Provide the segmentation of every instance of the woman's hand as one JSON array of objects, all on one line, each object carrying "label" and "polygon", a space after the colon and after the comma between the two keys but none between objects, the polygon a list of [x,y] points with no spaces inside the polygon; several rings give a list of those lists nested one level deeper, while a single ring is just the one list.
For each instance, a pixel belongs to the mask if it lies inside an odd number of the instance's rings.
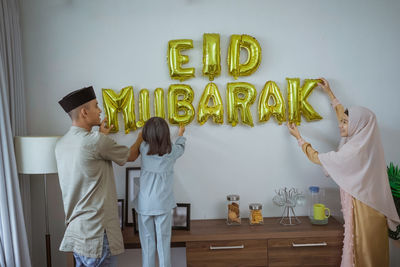
[{"label": "woman's hand", "polygon": [[295,137],[296,139],[300,139],[301,137],[298,129],[295,123],[287,123],[287,126],[291,135]]},{"label": "woman's hand", "polygon": [[319,78],[320,82],[318,82],[318,86],[320,86],[325,92],[326,93],[330,93],[331,91],[329,83],[326,79],[323,78]]},{"label": "woman's hand", "polygon": [[104,134],[107,135],[108,135],[111,130],[113,127],[113,125],[110,125],[110,127],[107,127],[107,117],[105,117],[101,123],[100,126],[99,131]]},{"label": "woman's hand", "polygon": [[180,125],[179,129],[178,136],[183,136],[183,134],[185,131],[185,127],[182,125]]},{"label": "woman's hand", "polygon": [[320,82],[318,82],[318,84],[322,89],[323,87],[324,92],[328,95],[331,101],[332,101],[336,98],[331,89],[329,84],[327,80],[323,78],[319,78]]}]

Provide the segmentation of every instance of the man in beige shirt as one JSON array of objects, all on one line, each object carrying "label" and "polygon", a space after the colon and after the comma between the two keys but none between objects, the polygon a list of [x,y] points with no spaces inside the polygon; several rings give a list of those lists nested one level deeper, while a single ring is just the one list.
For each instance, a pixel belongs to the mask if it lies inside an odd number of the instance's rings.
[{"label": "man in beige shirt", "polygon": [[[68,132],[58,141],[55,151],[60,184],[66,217],[66,230],[60,247],[60,251],[73,252],[77,266],[116,266],[116,255],[122,253],[124,249],[117,208],[117,197],[112,162],[122,166],[128,161],[135,161],[139,155],[139,148],[142,141],[140,133],[135,143],[129,148],[118,144],[112,139],[107,136],[111,128],[106,128],[106,120],[100,121],[100,109],[94,91],[92,87],[87,87],[68,94],[59,103],[72,119],[72,125]],[[92,131],[92,126],[100,126],[99,131]]]}]

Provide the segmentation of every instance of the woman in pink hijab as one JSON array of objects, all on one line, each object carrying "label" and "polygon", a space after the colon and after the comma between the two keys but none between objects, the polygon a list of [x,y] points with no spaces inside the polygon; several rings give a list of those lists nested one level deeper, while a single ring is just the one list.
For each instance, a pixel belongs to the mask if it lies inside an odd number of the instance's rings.
[{"label": "woman in pink hijab", "polygon": [[388,181],[384,153],[376,118],[373,112],[364,107],[355,107],[345,110],[331,91],[328,81],[322,78],[318,84],[330,97],[338,119],[340,132],[342,138],[338,150],[325,153],[320,153],[312,148],[311,144],[306,142],[301,136],[295,124],[288,124],[289,131],[297,140],[303,151],[312,162],[321,165],[328,174],[340,187],[342,210],[345,224],[343,253],[341,267],[351,266],[362,267],[382,267],[389,266],[389,254],[388,227],[394,232],[400,223],[399,217],[396,210]]}]

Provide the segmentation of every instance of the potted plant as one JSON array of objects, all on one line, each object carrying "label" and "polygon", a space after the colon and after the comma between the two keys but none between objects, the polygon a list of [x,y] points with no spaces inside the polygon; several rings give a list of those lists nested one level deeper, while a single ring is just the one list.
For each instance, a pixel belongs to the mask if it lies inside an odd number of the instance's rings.
[{"label": "potted plant", "polygon": [[[398,166],[394,166],[393,162],[390,162],[389,166],[387,168],[388,177],[394,201],[397,211],[400,217],[400,170]],[[399,225],[396,232],[390,231],[389,229],[389,236],[394,239],[398,240],[400,237],[400,225]]]}]

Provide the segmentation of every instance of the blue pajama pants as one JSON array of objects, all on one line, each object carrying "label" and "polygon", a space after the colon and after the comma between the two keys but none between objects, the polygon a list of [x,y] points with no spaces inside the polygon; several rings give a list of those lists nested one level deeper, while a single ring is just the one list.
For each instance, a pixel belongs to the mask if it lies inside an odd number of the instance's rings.
[{"label": "blue pajama pants", "polygon": [[138,214],[138,219],[139,233],[142,250],[142,267],[155,267],[156,247],[157,247],[158,256],[159,262],[159,267],[171,267],[170,248],[171,237],[172,217],[171,213],[167,213],[159,215],[152,216],[142,215]]}]

